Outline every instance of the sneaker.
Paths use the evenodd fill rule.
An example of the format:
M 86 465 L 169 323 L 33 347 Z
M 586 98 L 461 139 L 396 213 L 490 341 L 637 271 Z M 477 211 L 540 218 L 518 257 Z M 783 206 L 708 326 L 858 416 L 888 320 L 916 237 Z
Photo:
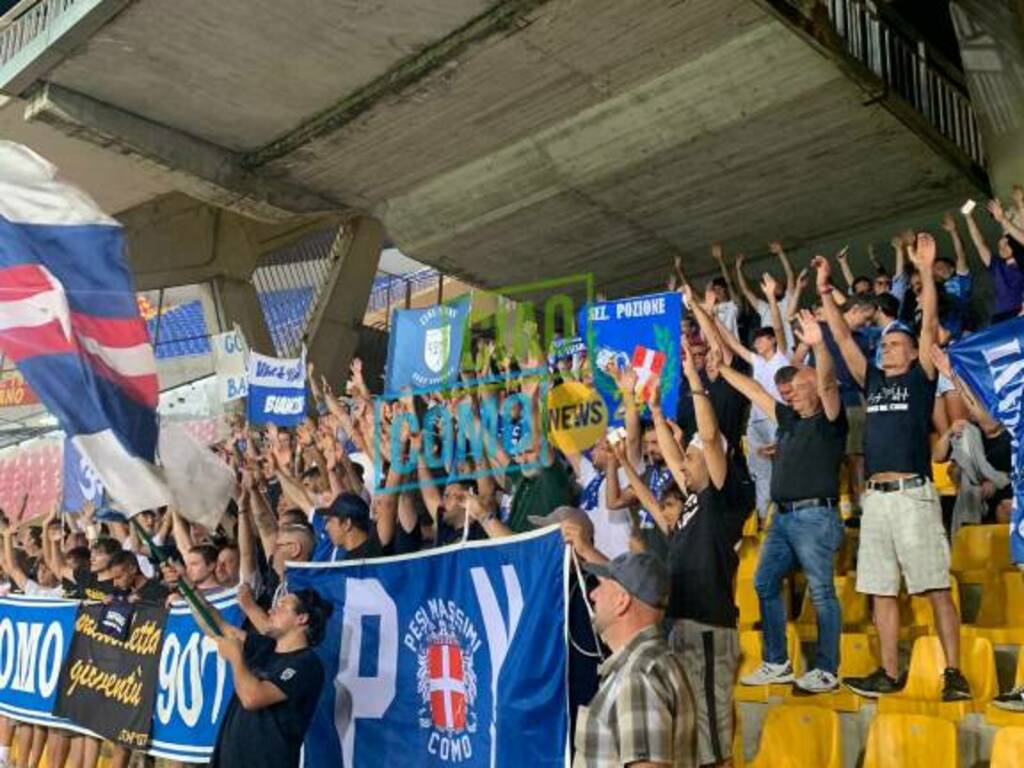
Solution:
M 1007 692 L 996 697 L 992 702 L 995 707 L 1009 711 L 1020 712 L 1024 712 L 1024 685 L 1020 685 Z
M 891 678 L 881 667 L 867 677 L 849 677 L 842 679 L 845 685 L 859 695 L 870 698 L 877 698 L 883 695 L 894 693 L 902 690 L 905 680 Z
M 953 668 L 946 668 L 943 673 L 943 677 L 942 700 L 947 702 L 954 701 L 970 700 L 972 696 L 970 689 L 970 685 L 959 669 Z
M 783 684 L 793 682 L 794 676 L 790 661 L 780 664 L 764 662 L 753 672 L 741 678 L 740 683 L 746 686 L 760 686 L 774 684 Z
M 793 694 L 797 696 L 810 695 L 833 692 L 839 687 L 839 681 L 836 676 L 826 671 L 818 669 L 813 669 L 796 680 L 793 685 Z

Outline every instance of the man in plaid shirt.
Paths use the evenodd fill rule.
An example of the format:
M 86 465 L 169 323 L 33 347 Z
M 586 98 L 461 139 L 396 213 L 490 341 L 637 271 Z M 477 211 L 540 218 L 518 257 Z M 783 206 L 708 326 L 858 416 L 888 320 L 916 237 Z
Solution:
M 583 567 L 601 580 L 592 593 L 595 627 L 614 654 L 600 666 L 601 685 L 588 707 L 580 708 L 576 727 L 574 768 L 600 768 L 616 766 L 692 768 L 696 766 L 696 739 L 693 696 L 679 660 L 669 649 L 660 627 L 668 592 L 668 576 L 662 563 L 648 553 L 625 553 L 607 563 L 588 563 Z

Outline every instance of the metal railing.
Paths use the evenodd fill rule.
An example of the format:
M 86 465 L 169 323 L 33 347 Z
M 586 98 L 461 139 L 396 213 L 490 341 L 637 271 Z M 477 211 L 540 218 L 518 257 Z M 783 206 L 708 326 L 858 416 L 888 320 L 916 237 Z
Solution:
M 284 357 L 298 356 L 312 316 L 337 254 L 334 247 L 339 234 L 337 227 L 307 236 L 291 245 L 266 254 L 252 276 L 263 311 L 266 323 L 278 355 Z
M 941 134 L 956 145 L 978 166 L 984 167 L 984 150 L 977 118 L 964 88 L 943 72 L 949 65 L 921 39 L 916 39 L 881 16 L 874 2 L 870 0 L 827 0 L 829 16 L 835 31 L 843 41 L 846 52 L 858 60 L 874 73 L 889 87 L 915 108 Z
M 393 305 L 398 304 L 404 305 L 405 299 L 429 288 L 436 290 L 439 277 L 438 271 L 430 267 L 426 267 L 403 275 L 387 275 L 375 280 L 367 305 L 367 313 L 386 308 L 389 312 Z
M 31 43 L 62 15 L 80 0 L 40 0 L 25 10 L 7 26 L 0 30 L 0 66 L 5 65 Z

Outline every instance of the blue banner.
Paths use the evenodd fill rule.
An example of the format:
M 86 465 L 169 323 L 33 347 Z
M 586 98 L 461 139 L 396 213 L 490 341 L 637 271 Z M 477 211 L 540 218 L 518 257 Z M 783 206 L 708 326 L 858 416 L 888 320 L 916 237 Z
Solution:
M 81 511 L 86 502 L 92 502 L 97 508 L 101 505 L 103 494 L 103 487 L 102 482 L 89 464 L 76 449 L 70 439 L 65 439 L 63 449 L 63 508 L 68 511 L 76 512 Z
M 215 642 L 201 632 L 185 602 L 173 606 L 165 622 L 163 645 L 159 664 L 157 695 L 154 708 L 150 754 L 172 760 L 205 763 L 211 759 L 221 721 L 233 694 L 233 679 L 229 665 L 218 655 Z M 210 600 L 228 623 L 239 626 L 245 618 L 237 602 L 237 593 L 233 590 Z
M 217 653 L 215 644 L 201 633 L 185 603 L 171 609 L 166 619 L 158 673 L 157 694 L 153 710 L 151 755 L 186 762 L 205 763 L 210 761 L 222 718 L 233 693 L 231 669 Z M 52 714 L 58 695 L 60 672 L 72 642 L 79 605 L 76 600 L 19 596 L 0 598 L 0 712 L 20 721 L 64 728 L 91 735 L 90 731 Z M 234 590 L 209 599 L 229 623 L 240 626 L 244 618 Z
M 19 597 L 0 598 L 0 703 L 0 714 L 8 715 L 21 721 L 47 726 L 58 725 L 67 728 L 68 722 L 51 715 L 58 696 L 58 684 L 63 662 L 71 642 L 78 610 L 78 601 L 53 598 Z
M 414 390 L 443 388 L 458 383 L 465 331 L 471 304 L 469 297 L 465 296 L 448 303 L 417 310 L 394 310 L 392 314 L 386 372 L 385 395 L 396 396 L 406 387 Z
M 1014 318 L 967 337 L 950 347 L 949 356 L 954 371 L 977 394 L 991 415 L 1005 426 L 1011 436 L 1012 480 L 1014 491 L 1014 503 L 1011 521 L 1011 558 L 1014 563 L 1024 564 L 1024 466 L 1024 424 L 1021 419 L 1022 395 L 1024 391 L 1024 318 Z
M 482 541 L 414 555 L 348 563 L 295 565 L 286 572 L 290 590 L 312 587 L 336 606 L 325 641 L 317 649 L 326 671 L 324 691 L 305 743 L 305 764 L 325 768 L 359 768 L 384 765 L 486 767 L 565 766 L 568 733 L 565 546 L 558 531 L 550 528 L 511 539 Z
M 250 353 L 247 377 L 248 387 L 248 418 L 251 423 L 260 424 L 272 423 L 279 426 L 293 426 L 299 424 L 305 416 L 306 400 L 306 373 L 305 350 L 301 357 L 285 359 L 268 357 L 257 353 Z
M 588 352 L 594 375 L 594 384 L 608 406 L 609 426 L 622 426 L 624 416 L 622 399 L 614 380 L 606 371 L 613 364 L 621 368 L 630 365 L 638 372 L 637 395 L 641 399 L 648 395 L 655 380 L 660 379 L 662 408 L 667 418 L 675 419 L 678 405 L 681 367 L 680 343 L 682 310 L 681 296 L 676 292 L 631 297 L 592 305 L 580 311 L 579 328 L 585 329 Z M 585 314 L 589 309 L 589 323 Z

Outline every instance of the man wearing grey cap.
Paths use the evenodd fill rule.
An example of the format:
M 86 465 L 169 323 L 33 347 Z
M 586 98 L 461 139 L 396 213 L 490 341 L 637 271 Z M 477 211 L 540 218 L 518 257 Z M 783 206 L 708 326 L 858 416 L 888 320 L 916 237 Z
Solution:
M 693 696 L 678 657 L 670 651 L 660 628 L 669 592 L 668 574 L 660 560 L 647 553 L 625 553 L 606 563 L 586 563 L 584 569 L 599 578 L 599 585 L 589 593 L 594 606 L 594 625 L 613 655 L 600 666 L 601 685 L 588 707 L 579 710 L 576 727 L 574 768 L 610 768 L 614 766 L 690 768 L 697 765 Z

